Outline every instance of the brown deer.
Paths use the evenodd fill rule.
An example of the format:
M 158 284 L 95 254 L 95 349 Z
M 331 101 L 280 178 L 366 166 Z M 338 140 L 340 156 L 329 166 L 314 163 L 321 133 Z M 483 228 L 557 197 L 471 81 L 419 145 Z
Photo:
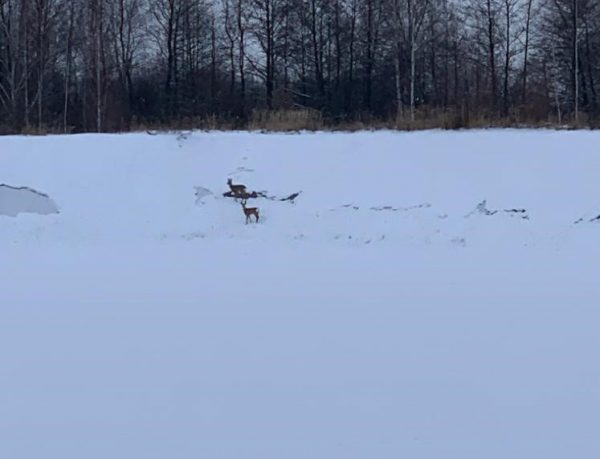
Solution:
M 243 211 L 246 217 L 246 224 L 247 224 L 252 221 L 251 220 L 251 216 L 254 215 L 257 223 L 259 220 L 259 209 L 256 207 L 251 207 L 253 208 L 246 207 L 246 200 L 242 200 L 241 203 Z
M 231 191 L 234 196 L 238 196 L 246 194 L 246 187 L 245 185 L 237 184 L 233 185 L 231 178 L 227 179 L 227 183 Z

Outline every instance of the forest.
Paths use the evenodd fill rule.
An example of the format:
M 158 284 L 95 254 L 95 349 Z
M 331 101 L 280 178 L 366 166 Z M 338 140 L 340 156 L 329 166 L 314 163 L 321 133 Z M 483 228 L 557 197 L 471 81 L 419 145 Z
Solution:
M 510 126 L 598 127 L 599 122 L 600 46 L 600 0 L 0 0 L 0 133 L 116 132 L 143 129 L 172 128 L 263 128 L 270 129 L 390 127 L 396 128 Z

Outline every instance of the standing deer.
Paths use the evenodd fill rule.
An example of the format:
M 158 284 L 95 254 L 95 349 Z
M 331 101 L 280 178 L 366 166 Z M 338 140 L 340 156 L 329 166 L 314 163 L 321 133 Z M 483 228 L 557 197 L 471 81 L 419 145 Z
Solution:
M 251 216 L 254 215 L 257 223 L 259 220 L 259 208 L 255 207 L 250 208 L 246 207 L 246 200 L 242 200 L 241 203 L 243 211 L 246 217 L 246 224 L 247 224 L 252 221 L 251 220 Z
M 246 194 L 246 187 L 245 185 L 237 184 L 233 184 L 231 178 L 227 179 L 227 183 L 231 191 L 234 196 L 238 196 Z

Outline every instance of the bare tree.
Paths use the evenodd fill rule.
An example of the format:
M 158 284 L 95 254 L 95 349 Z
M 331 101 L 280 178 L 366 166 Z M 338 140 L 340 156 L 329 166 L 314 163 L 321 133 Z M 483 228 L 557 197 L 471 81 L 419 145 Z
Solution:
M 378 119 L 413 119 L 421 111 L 431 123 L 446 124 L 451 114 L 459 125 L 467 125 L 473 115 L 487 117 L 492 122 L 519 116 L 523 122 L 553 119 L 595 123 L 600 111 L 596 86 L 600 77 L 600 0 L 123 0 L 0 0 L 0 130 L 10 132 L 61 126 L 64 132 L 131 129 L 136 123 L 189 123 L 215 117 L 243 126 L 254 109 L 306 109 L 318 111 L 327 122 Z M 437 110 L 444 112 L 446 121 L 436 118 Z
M 124 115 L 126 129 L 130 126 L 134 102 L 133 73 L 137 58 L 143 44 L 146 19 L 143 14 L 143 8 L 142 0 L 113 0 L 111 4 L 111 20 L 114 25 L 112 40 L 113 53 L 117 69 L 118 77 L 126 108 Z
M 523 70 L 522 75 L 522 87 L 521 91 L 522 95 L 521 99 L 521 103 L 524 107 L 527 102 L 527 94 L 528 72 L 529 56 L 530 42 L 532 18 L 533 8 L 534 4 L 534 0 L 526 0 L 525 26 L 524 35 L 525 35 L 524 44 Z
M 19 100 L 27 83 L 29 68 L 22 65 L 21 56 L 25 53 L 27 37 L 27 12 L 17 0 L 0 0 L 0 41 L 2 45 L 0 49 L 0 103 L 6 113 L 8 123 L 17 129 L 19 125 Z

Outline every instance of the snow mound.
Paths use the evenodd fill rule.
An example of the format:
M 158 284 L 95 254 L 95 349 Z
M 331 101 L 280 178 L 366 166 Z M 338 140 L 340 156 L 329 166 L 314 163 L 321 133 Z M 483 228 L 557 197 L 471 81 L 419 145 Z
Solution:
M 45 215 L 59 212 L 58 208 L 52 199 L 48 195 L 27 187 L 14 187 L 4 184 L 0 184 L 0 215 L 15 217 L 20 213 L 36 213 L 41 215 Z
M 205 204 L 204 199 L 204 198 L 208 196 L 213 195 L 213 192 L 210 190 L 201 186 L 196 186 L 194 187 L 195 191 L 196 201 L 196 205 L 201 204 Z

